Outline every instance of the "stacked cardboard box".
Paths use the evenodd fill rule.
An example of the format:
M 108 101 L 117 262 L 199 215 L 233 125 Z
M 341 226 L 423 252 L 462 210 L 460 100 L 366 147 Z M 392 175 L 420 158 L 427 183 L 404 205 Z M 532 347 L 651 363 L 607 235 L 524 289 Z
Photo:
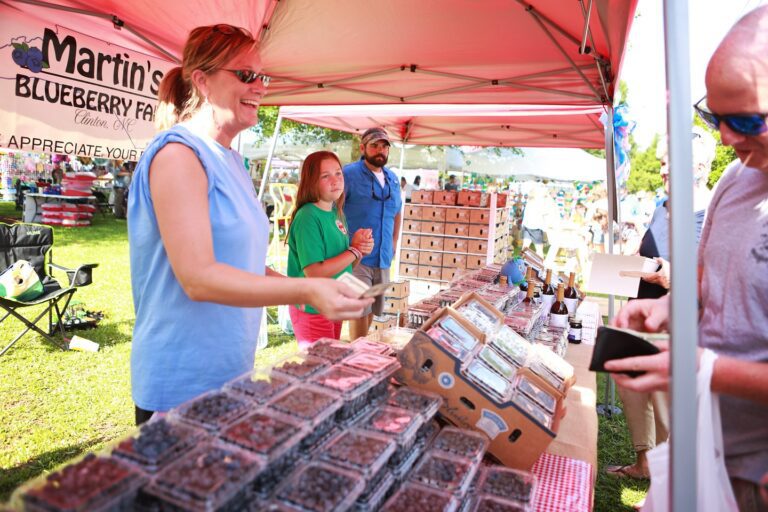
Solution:
M 484 192 L 464 190 L 458 192 L 452 191 L 413 191 L 411 204 L 405 204 L 399 273 L 403 278 L 450 282 L 457 273 L 483 267 L 487 262 L 489 243 L 492 248 L 492 259 L 501 261 L 505 257 L 508 240 L 507 233 L 508 210 L 503 207 L 489 208 L 490 196 Z M 497 203 L 506 204 L 506 194 L 497 194 Z M 494 239 L 489 238 L 493 226 L 495 233 Z

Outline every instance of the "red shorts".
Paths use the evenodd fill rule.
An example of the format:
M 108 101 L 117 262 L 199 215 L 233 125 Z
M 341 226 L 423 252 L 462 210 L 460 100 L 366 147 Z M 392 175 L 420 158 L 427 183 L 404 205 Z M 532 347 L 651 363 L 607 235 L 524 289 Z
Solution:
M 300 347 L 324 337 L 339 340 L 342 328 L 342 321 L 334 322 L 329 320 L 321 314 L 312 314 L 304 312 L 293 306 L 289 306 L 289 313 L 295 335 Z

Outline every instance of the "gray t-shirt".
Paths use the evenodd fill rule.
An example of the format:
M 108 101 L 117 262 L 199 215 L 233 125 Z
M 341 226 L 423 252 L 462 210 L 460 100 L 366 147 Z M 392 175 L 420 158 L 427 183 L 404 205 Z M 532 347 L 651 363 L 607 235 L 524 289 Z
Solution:
M 718 184 L 709 208 L 701 238 L 698 255 L 701 278 L 701 292 L 702 314 L 699 325 L 700 345 L 723 355 L 745 360 L 768 362 L 768 173 L 747 167 L 736 161 L 729 166 Z M 730 476 L 745 479 L 756 483 L 768 469 L 768 406 L 730 396 L 720 395 L 720 403 L 727 467 Z

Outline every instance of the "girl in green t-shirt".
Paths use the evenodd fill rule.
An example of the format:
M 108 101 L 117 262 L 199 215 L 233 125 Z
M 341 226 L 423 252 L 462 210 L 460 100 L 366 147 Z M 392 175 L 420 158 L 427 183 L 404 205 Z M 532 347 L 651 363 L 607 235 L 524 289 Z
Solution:
M 297 194 L 296 205 L 291 217 L 288 238 L 289 253 L 288 260 L 288 277 L 337 277 L 343 273 L 350 272 L 363 256 L 369 254 L 374 247 L 371 229 L 360 229 L 355 232 L 350 241 L 343 212 L 344 196 L 344 178 L 340 161 L 335 153 L 327 151 L 319 151 L 309 155 L 303 162 Z M 304 306 L 290 306 L 289 313 L 300 348 L 304 348 L 318 339 L 325 337 L 339 339 L 343 322 L 332 322 L 308 305 Z

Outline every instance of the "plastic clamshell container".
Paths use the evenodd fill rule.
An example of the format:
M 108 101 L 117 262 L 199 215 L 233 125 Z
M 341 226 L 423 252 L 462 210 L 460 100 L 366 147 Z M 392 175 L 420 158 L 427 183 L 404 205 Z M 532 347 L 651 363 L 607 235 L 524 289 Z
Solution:
M 353 349 L 349 344 L 328 338 L 321 338 L 312 343 L 307 350 L 308 354 L 325 360 L 332 364 L 338 362 L 349 355 L 353 353 Z
M 415 510 L 429 511 L 455 512 L 460 502 L 451 494 L 440 490 L 409 482 L 401 487 L 384 505 L 381 510 L 388 512 L 411 512 Z
M 536 479 L 533 474 L 524 471 L 501 466 L 486 466 L 483 470 L 479 478 L 476 490 L 477 494 L 485 494 L 490 495 L 507 500 L 510 500 L 524 504 L 533 510 L 533 505 L 536 487 Z
M 265 408 L 249 415 L 224 429 L 220 434 L 220 440 L 237 446 L 261 457 L 262 462 L 268 464 L 280 458 L 287 453 L 298 449 L 300 441 L 308 434 L 303 423 L 286 415 Z
M 512 389 L 512 383 L 499 375 L 488 366 L 480 360 L 474 358 L 462 371 L 466 378 L 477 386 L 497 402 L 502 403 L 507 400 Z
M 489 444 L 488 438 L 479 433 L 454 427 L 444 427 L 438 434 L 431 445 L 431 449 L 445 452 L 455 456 L 466 458 L 479 464 L 484 456 Z
M 541 360 L 530 362 L 528 366 L 532 372 L 543 379 L 555 389 L 561 392 L 565 390 L 565 382 L 545 366 Z
M 113 457 L 104 457 L 89 453 L 76 462 L 67 465 L 49 474 L 39 476 L 21 487 L 15 494 L 11 502 L 15 509 L 31 511 L 60 512 L 97 512 L 130 509 L 139 488 L 147 482 L 147 477 L 137 469 Z
M 294 379 L 278 373 L 273 373 L 269 370 L 262 368 L 248 372 L 241 376 L 234 379 L 225 385 L 224 389 L 234 394 L 243 395 L 259 404 L 265 403 L 278 394 L 289 387 L 294 381 Z
M 344 421 L 354 416 L 366 407 L 368 391 L 376 383 L 371 381 L 370 374 L 337 363 L 311 379 L 312 384 L 332 390 L 340 394 L 344 402 L 339 412 L 339 420 Z
M 531 349 L 531 344 L 524 338 L 509 326 L 505 325 L 500 328 L 495 334 L 489 337 L 488 345 L 495 349 L 508 361 L 518 367 L 524 366 L 529 356 Z
M 364 491 L 364 493 L 355 504 L 354 508 L 355 512 L 372 512 L 380 509 L 382 503 L 389 493 L 395 483 L 395 479 L 393 475 L 387 472 L 381 479 L 372 486 Z
M 515 388 L 533 400 L 552 415 L 555 411 L 557 403 L 557 399 L 546 391 L 542 389 L 526 377 L 524 375 L 520 375 L 515 381 Z
M 411 473 L 410 480 L 431 487 L 446 491 L 458 496 L 463 496 L 468 489 L 475 475 L 478 465 L 472 461 L 459 457 L 455 457 L 438 450 L 428 450 Z
M 177 407 L 171 414 L 171 418 L 205 429 L 212 432 L 216 432 L 248 413 L 253 407 L 253 403 L 243 397 L 228 393 L 222 390 L 215 390 L 201 395 Z
M 395 407 L 385 405 L 375 410 L 361 421 L 359 425 L 363 429 L 387 435 L 394 439 L 397 444 L 398 448 L 391 458 L 390 463 L 393 467 L 398 465 L 410 452 L 415 442 L 417 433 L 423 423 L 423 418 L 419 413 Z
M 317 458 L 334 465 L 357 472 L 363 476 L 370 483 L 387 464 L 390 458 L 397 448 L 396 442 L 390 437 L 361 429 L 353 428 L 342 432 L 323 446 L 317 454 Z
M 381 332 L 381 342 L 391 347 L 395 352 L 399 352 L 409 343 L 416 331 L 415 329 L 402 327 L 391 327 Z
M 498 316 L 477 300 L 472 299 L 461 305 L 458 311 L 460 313 L 469 320 L 471 315 L 473 323 L 477 322 L 476 326 L 484 332 L 489 333 L 494 332 L 500 325 L 500 320 Z M 503 293 L 502 296 L 506 297 Z
M 318 512 L 344 511 L 349 509 L 355 502 L 365 488 L 365 480 L 360 475 L 323 462 L 313 461 L 298 468 L 277 491 L 275 502 L 288 508 L 283 510 L 290 510 Z
M 531 509 L 522 504 L 509 500 L 505 500 L 491 495 L 481 494 L 475 497 L 470 507 L 468 508 L 468 512 L 527 512 Z
M 344 359 L 341 364 L 360 370 L 364 371 L 372 375 L 384 375 L 388 377 L 395 373 L 400 367 L 398 360 L 391 357 L 364 351 L 359 351 Z
M 203 445 L 182 457 L 162 470 L 144 490 L 147 495 L 181 509 L 197 512 L 207 512 L 232 506 L 242 499 L 247 499 L 250 486 L 263 467 L 258 458 L 246 451 L 214 441 Z
M 414 443 L 409 452 L 405 452 L 396 462 L 397 451 L 390 460 L 390 466 L 392 473 L 397 481 L 401 483 L 406 481 L 411 472 L 411 470 L 424 452 L 425 442 L 420 441 Z
M 395 390 L 390 396 L 388 400 L 388 404 L 421 414 L 425 423 L 430 421 L 435 416 L 442 405 L 443 401 L 442 397 L 434 393 L 429 392 L 403 386 Z
M 364 337 L 361 337 L 354 341 L 350 346 L 356 351 L 364 351 L 386 356 L 390 356 L 394 354 L 394 350 L 389 345 L 377 341 L 373 341 Z
M 518 408 L 532 418 L 538 424 L 548 429 L 552 426 L 552 416 L 539 405 L 539 404 L 519 390 L 515 390 L 511 396 L 510 401 L 515 404 Z
M 274 399 L 268 404 L 271 409 L 298 419 L 303 422 L 309 433 L 302 441 L 302 449 L 309 448 L 326 435 L 334 427 L 336 414 L 343 405 L 343 401 L 338 393 L 310 384 L 305 383 L 296 385 Z
M 488 346 L 484 346 L 479 350 L 477 357 L 498 374 L 509 381 L 513 380 L 517 372 L 516 367 L 508 361 L 492 347 Z
M 286 375 L 295 379 L 303 381 L 307 380 L 312 376 L 320 372 L 329 366 L 329 362 L 324 359 L 303 353 L 299 353 L 287 357 L 276 364 L 273 368 L 273 372 L 280 374 Z
M 112 451 L 113 456 L 136 465 L 145 472 L 150 473 L 156 472 L 183 453 L 192 449 L 200 442 L 208 437 L 208 433 L 195 427 L 177 422 L 174 422 L 167 418 L 160 418 L 148 422 L 142 425 L 130 435 L 116 444 Z
M 536 360 L 540 360 L 543 365 L 552 373 L 557 376 L 560 380 L 564 381 L 573 377 L 574 373 L 574 367 L 563 358 L 553 352 L 553 351 L 540 346 L 534 346 L 534 352 L 533 356 Z

